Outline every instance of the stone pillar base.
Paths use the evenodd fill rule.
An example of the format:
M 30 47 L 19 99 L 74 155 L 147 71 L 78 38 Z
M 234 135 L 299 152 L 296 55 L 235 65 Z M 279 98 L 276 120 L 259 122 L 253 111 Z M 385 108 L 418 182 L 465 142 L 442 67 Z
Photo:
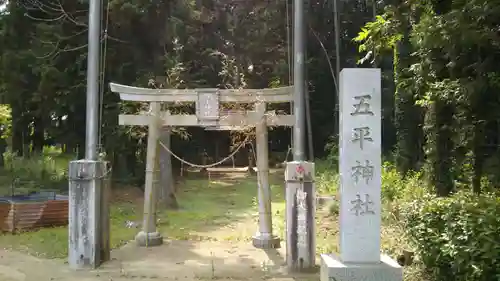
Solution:
M 280 242 L 280 238 L 276 236 L 272 235 L 263 235 L 258 233 L 252 237 L 252 243 L 255 248 L 264 249 L 276 249 L 281 247 Z
M 145 231 L 141 231 L 136 235 L 135 240 L 137 245 L 141 247 L 143 247 L 158 246 L 163 244 L 163 238 L 161 234 L 157 232 L 149 233 L 143 232 Z
M 401 266 L 387 255 L 381 255 L 381 263 L 345 263 L 341 261 L 339 257 L 333 254 L 321 254 L 321 270 L 320 281 L 403 281 L 403 271 Z

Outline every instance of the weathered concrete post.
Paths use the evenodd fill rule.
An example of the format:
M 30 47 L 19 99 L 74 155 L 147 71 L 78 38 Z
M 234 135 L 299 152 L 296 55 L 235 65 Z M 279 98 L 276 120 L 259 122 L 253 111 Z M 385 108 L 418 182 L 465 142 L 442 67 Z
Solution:
M 279 237 L 273 235 L 272 230 L 272 219 L 271 192 L 269 182 L 268 136 L 268 132 L 266 118 L 266 105 L 263 101 L 255 104 L 256 113 L 261 117 L 256 125 L 256 148 L 257 160 L 256 158 L 258 172 L 257 176 L 258 180 L 258 191 L 259 213 L 259 229 L 253 238 L 253 246 L 257 248 L 267 249 L 280 247 L 280 241 Z
M 314 163 L 302 161 L 287 162 L 285 174 L 286 188 L 286 257 L 288 269 L 292 271 L 308 271 L 315 268 L 315 207 Z
M 148 129 L 147 156 L 145 186 L 144 207 L 142 231 L 137 234 L 135 238 L 136 242 L 139 246 L 155 246 L 163 244 L 163 237 L 156 229 L 156 213 L 158 190 L 158 170 L 158 153 L 159 145 L 158 141 L 160 136 L 161 124 L 161 107 L 160 102 L 150 102 L 150 110 L 152 117 Z
M 74 269 L 92 268 L 96 268 L 109 259 L 110 255 L 109 238 L 109 227 L 108 196 L 109 182 L 107 179 L 109 170 L 106 162 L 89 160 L 79 160 L 70 162 L 69 169 L 69 235 L 68 258 L 69 266 Z
M 326 254 L 321 255 L 321 281 L 356 281 L 361 280 L 402 281 L 402 269 L 397 263 L 389 257 L 380 253 L 381 207 L 381 76 L 380 69 L 343 69 L 340 76 L 340 116 L 339 127 L 340 131 L 339 146 L 340 198 L 340 255 Z

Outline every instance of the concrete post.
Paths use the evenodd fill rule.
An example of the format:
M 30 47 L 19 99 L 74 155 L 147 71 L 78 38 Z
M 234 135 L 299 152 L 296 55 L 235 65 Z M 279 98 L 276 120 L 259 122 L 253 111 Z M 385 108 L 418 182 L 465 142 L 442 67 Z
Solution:
M 105 178 L 109 176 L 106 162 L 90 160 L 79 160 L 75 161 L 71 161 L 69 167 L 69 234 L 68 261 L 70 268 L 77 269 L 89 268 L 94 269 L 100 266 L 103 262 L 108 261 L 110 256 L 109 237 L 109 214 L 108 203 L 109 181 Z
M 163 237 L 156 229 L 156 207 L 158 192 L 158 186 L 157 182 L 158 178 L 157 170 L 158 164 L 158 151 L 159 145 L 158 141 L 160 136 L 161 123 L 161 106 L 159 102 L 150 102 L 150 112 L 153 117 L 148 129 L 147 156 L 145 182 L 144 207 L 142 231 L 137 234 L 135 238 L 136 242 L 139 246 L 155 246 L 163 244 Z
M 302 272 L 309 271 L 315 268 L 315 202 L 314 169 L 314 163 L 301 161 L 288 162 L 285 173 L 286 189 L 286 255 L 287 266 L 289 270 Z
M 265 115 L 266 111 L 266 104 L 264 103 L 260 102 L 255 105 L 256 110 L 262 117 L 256 125 L 256 148 L 257 160 L 256 158 L 258 172 L 257 176 L 258 180 L 258 191 L 259 213 L 259 229 L 253 238 L 253 246 L 257 248 L 267 249 L 280 247 L 280 239 L 272 234 L 272 220 L 271 197 L 271 192 L 269 182 L 268 136 L 268 132 Z

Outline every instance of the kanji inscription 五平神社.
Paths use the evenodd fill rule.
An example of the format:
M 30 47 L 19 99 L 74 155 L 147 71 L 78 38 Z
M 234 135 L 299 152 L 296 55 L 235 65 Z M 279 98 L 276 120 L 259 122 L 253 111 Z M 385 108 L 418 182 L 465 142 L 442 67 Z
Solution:
M 341 202 L 340 215 L 341 237 L 340 241 L 341 257 L 343 261 L 364 262 L 380 260 L 380 196 L 381 146 L 381 108 L 380 79 L 378 70 L 366 70 L 359 74 L 357 70 L 343 70 L 341 75 L 340 100 L 340 153 L 339 158 L 341 182 Z

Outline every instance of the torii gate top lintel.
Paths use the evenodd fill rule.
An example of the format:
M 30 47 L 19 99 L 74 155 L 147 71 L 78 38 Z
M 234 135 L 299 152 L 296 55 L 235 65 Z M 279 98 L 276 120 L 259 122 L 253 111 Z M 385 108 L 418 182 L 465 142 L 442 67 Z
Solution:
M 207 88 L 185 89 L 153 89 L 130 86 L 114 83 L 110 83 L 111 92 L 119 93 L 122 100 L 129 101 L 154 102 L 196 102 L 200 94 L 216 94 L 221 102 L 253 103 L 259 101 L 267 103 L 283 103 L 293 101 L 293 86 L 289 86 L 276 88 L 256 89 L 227 89 Z
M 209 129 L 224 130 L 241 130 L 241 128 L 248 126 L 256 126 L 264 115 L 267 126 L 293 126 L 295 120 L 293 115 L 283 115 L 265 116 L 266 109 L 264 104 L 269 103 L 281 103 L 293 101 L 293 86 L 264 89 L 226 89 L 208 88 L 186 89 L 153 89 L 130 86 L 113 83 L 110 83 L 110 87 L 113 92 L 120 94 L 120 98 L 125 101 L 148 102 L 152 104 L 183 102 L 196 102 L 196 115 L 172 115 L 168 112 L 156 112 L 154 117 L 149 114 L 134 115 L 124 114 L 119 115 L 119 125 L 147 125 L 151 124 L 153 118 L 161 118 L 160 126 L 201 126 Z M 224 102 L 247 103 L 261 104 L 255 111 L 221 112 L 219 105 Z M 155 110 L 161 110 L 159 107 Z

